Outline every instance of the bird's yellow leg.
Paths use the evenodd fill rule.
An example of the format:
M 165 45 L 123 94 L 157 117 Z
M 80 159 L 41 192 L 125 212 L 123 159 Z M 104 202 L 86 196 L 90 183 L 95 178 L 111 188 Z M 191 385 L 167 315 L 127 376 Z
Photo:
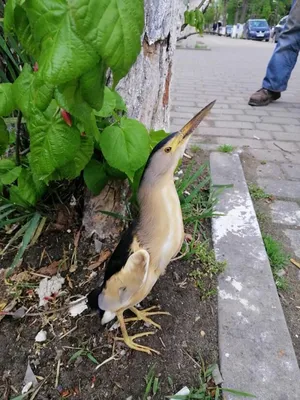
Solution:
M 136 334 L 132 336 L 128 335 L 123 315 L 123 312 L 117 313 L 117 315 L 121 330 L 123 338 L 117 337 L 116 336 L 115 340 L 120 341 L 124 341 L 125 344 L 132 349 L 139 351 L 148 353 L 150 356 L 152 351 L 153 352 L 157 354 L 161 354 L 159 352 L 149 347 L 140 345 L 134 342 L 135 339 L 145 336 L 151 335 L 155 333 L 156 332 L 145 332 Z
M 156 327 L 156 328 L 161 329 L 161 326 L 152 320 L 149 316 L 156 315 L 169 315 L 171 314 L 167 312 L 157 311 L 150 311 L 158 308 L 156 307 L 158 306 L 153 306 L 143 310 L 139 310 L 135 307 L 131 307 L 130 309 L 136 316 L 137 317 L 128 318 L 123 321 L 128 322 L 139 321 L 141 320 Z

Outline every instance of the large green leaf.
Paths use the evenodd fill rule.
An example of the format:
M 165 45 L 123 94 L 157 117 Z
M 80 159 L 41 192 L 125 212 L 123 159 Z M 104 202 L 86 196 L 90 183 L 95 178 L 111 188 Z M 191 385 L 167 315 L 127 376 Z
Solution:
M 59 113 L 53 113 L 52 105 L 43 113 L 37 110 L 28 122 L 28 127 L 30 135 L 30 163 L 33 171 L 38 177 L 46 179 L 55 171 L 74 159 L 74 156 L 80 148 L 80 131 L 74 126 L 70 127 L 64 122 Z
M 63 84 L 59 86 L 55 90 L 55 98 L 58 104 L 72 115 L 79 119 L 79 120 L 84 121 L 89 117 L 92 112 L 92 109 L 83 98 L 82 95 L 79 84 L 79 81 L 74 80 Z
M 111 166 L 120 170 L 126 173 L 128 177 L 132 180 L 135 172 L 145 164 L 149 155 L 149 136 L 147 131 L 143 124 L 135 120 L 123 117 L 120 122 L 120 126 L 111 126 L 104 129 L 100 136 L 100 144 L 104 157 Z
M 149 135 L 150 137 L 150 146 L 152 150 L 156 145 L 157 144 L 162 140 L 168 136 L 168 132 L 167 134 L 164 130 L 157 130 L 159 131 L 151 130 Z
M 9 135 L 5 122 L 1 117 L 0 119 L 0 155 L 4 154 L 8 146 L 9 142 Z M 0 161 L 2 161 L 1 159 Z
M 2 83 L 4 84 L 0 84 L 0 116 L 6 116 L 10 115 L 13 110 L 14 110 L 15 106 L 13 99 L 12 90 L 12 84 L 10 83 Z
M 8 185 L 13 183 L 19 176 L 21 172 L 22 168 L 21 166 L 17 166 L 3 174 L 0 174 L 0 182 L 4 185 Z
M 74 0 L 72 3 L 76 28 L 83 38 L 95 48 L 107 64 L 113 71 L 115 84 L 123 77 L 127 74 L 130 68 L 135 61 L 140 51 L 141 43 L 141 36 L 144 24 L 144 7 L 143 0 Z
M 39 46 L 36 40 L 34 39 L 26 12 L 23 8 L 17 5 L 14 10 L 14 26 L 15 32 L 23 48 L 28 54 L 33 56 L 38 57 L 40 51 Z
M 94 144 L 92 135 L 86 135 L 80 137 L 80 146 L 76 153 L 73 155 L 73 159 L 64 165 L 52 176 L 51 175 L 51 180 L 64 179 L 73 179 L 79 176 L 81 172 L 89 162 L 93 154 L 94 148 Z
M 32 112 L 33 107 L 36 107 L 41 110 L 45 110 L 48 106 L 52 98 L 54 89 L 53 85 L 46 84 L 39 79 L 36 73 L 33 73 L 32 69 L 27 63 L 23 68 L 22 72 L 14 83 L 12 87 L 13 97 L 18 109 L 21 110 L 25 117 L 29 117 Z
M 96 116 L 99 116 L 104 118 L 108 117 L 112 115 L 114 110 L 116 107 L 117 98 L 116 98 L 115 94 L 112 90 L 107 87 L 105 87 L 104 92 L 103 106 L 102 107 L 99 111 L 94 112 Z
M 108 182 L 108 177 L 105 171 L 105 169 L 104 164 L 94 159 L 92 159 L 87 165 L 84 170 L 84 180 L 88 188 L 94 195 L 98 195 Z
M 24 6 L 27 12 L 31 27 L 36 40 L 41 43 L 41 53 L 38 59 L 39 65 L 39 73 L 43 79 L 52 84 L 60 84 L 77 78 L 96 64 L 99 60 L 99 55 L 94 49 L 88 38 L 85 38 L 80 27 L 81 15 L 86 7 L 88 8 L 88 1 L 84 0 L 76 1 L 58 0 L 37 0 L 25 2 Z M 102 2 L 98 2 L 100 8 Z
M 106 68 L 105 63 L 101 60 L 96 66 L 81 76 L 80 81 L 80 87 L 82 96 L 85 101 L 93 108 L 97 110 L 101 109 L 103 103 L 103 99 L 105 82 L 105 76 Z
M 8 171 L 12 169 L 16 166 L 14 161 L 10 159 L 4 158 L 5 159 L 0 159 L 0 174 L 6 173 Z
M 12 203 L 26 207 L 35 205 L 44 192 L 46 187 L 44 183 L 38 180 L 33 174 L 30 169 L 23 168 L 18 178 L 17 186 L 10 187 L 10 199 Z
M 16 5 L 17 1 L 15 0 L 8 0 L 6 3 L 4 10 L 4 30 L 6 35 L 7 35 L 13 31 L 14 25 L 14 12 Z

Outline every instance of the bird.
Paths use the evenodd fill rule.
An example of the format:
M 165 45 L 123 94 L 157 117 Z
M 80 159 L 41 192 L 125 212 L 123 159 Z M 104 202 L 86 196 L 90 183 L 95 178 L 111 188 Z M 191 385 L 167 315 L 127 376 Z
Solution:
M 136 307 L 150 292 L 160 276 L 164 274 L 169 263 L 181 249 L 184 238 L 184 228 L 180 203 L 174 182 L 174 173 L 180 160 L 183 156 L 188 142 L 192 133 L 214 105 L 216 101 L 213 101 L 196 114 L 183 128 L 176 132 L 170 134 L 155 146 L 149 156 L 142 175 L 137 193 L 137 197 L 139 205 L 139 215 L 123 234 L 119 243 L 110 258 L 106 266 L 102 285 L 91 291 L 87 296 L 87 301 L 90 308 L 98 310 L 102 326 L 117 317 L 123 338 L 117 336 L 114 340 L 122 340 L 129 348 L 150 354 L 160 352 L 149 347 L 136 343 L 135 339 L 154 334 L 155 332 L 144 332 L 129 336 L 126 327 L 127 322 L 141 320 L 158 328 L 162 328 L 150 318 L 154 315 L 171 315 L 167 312 L 155 311 L 156 306 L 141 310 Z M 129 309 L 136 317 L 125 319 L 123 315 L 124 311 Z

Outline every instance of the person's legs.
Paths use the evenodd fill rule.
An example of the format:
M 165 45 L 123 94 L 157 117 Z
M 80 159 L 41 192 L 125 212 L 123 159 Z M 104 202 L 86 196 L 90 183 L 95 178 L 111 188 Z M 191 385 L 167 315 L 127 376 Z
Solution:
M 300 0 L 294 0 L 292 6 L 287 22 L 279 38 L 278 42 L 268 65 L 266 75 L 263 81 L 262 89 L 252 95 L 249 101 L 249 105 L 266 105 L 280 97 L 280 92 L 286 90 L 291 73 L 297 61 L 298 55 L 300 48 Z

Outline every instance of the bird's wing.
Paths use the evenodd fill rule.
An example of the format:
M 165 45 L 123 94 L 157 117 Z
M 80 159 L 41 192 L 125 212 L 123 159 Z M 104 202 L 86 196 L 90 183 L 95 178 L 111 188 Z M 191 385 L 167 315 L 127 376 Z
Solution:
M 131 254 L 123 268 L 108 279 L 105 286 L 98 299 L 99 308 L 103 310 L 116 311 L 129 305 L 131 297 L 139 290 L 147 278 L 149 268 L 150 256 L 146 250 L 141 249 Z

